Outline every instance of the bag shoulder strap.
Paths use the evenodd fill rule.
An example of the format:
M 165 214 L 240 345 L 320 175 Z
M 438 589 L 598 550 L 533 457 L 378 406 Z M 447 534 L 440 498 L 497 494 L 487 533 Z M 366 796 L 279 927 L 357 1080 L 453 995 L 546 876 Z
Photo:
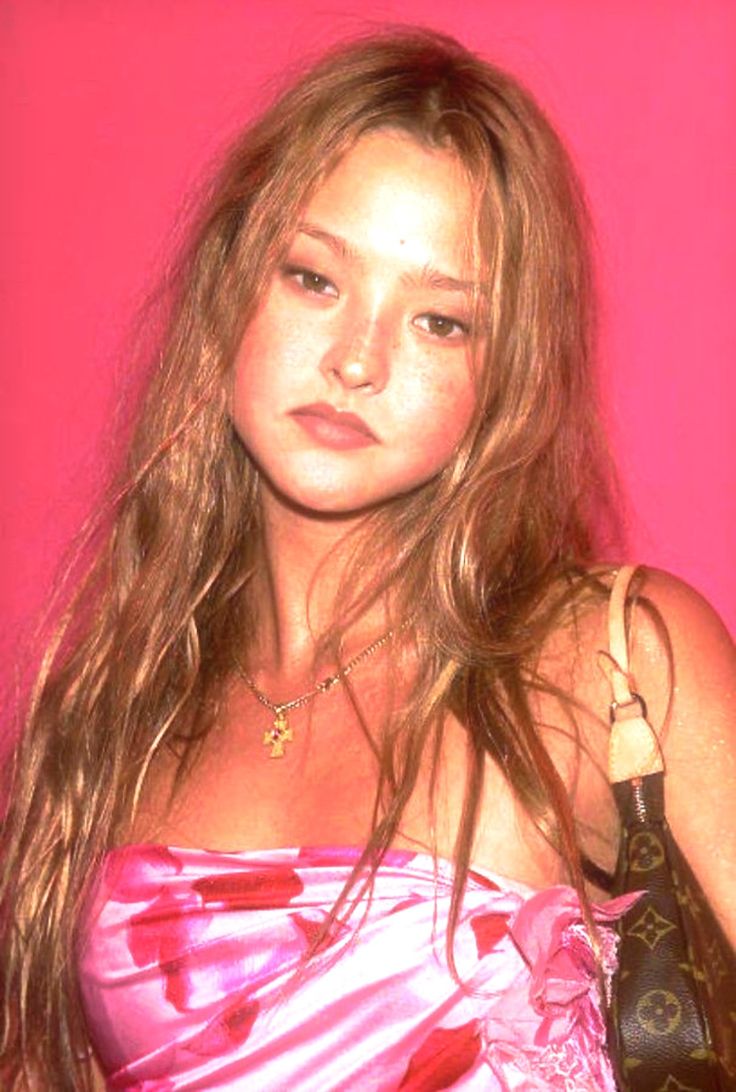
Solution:
M 645 701 L 637 691 L 630 672 L 628 635 L 626 630 L 625 609 L 630 584 L 638 566 L 628 565 L 620 568 L 613 583 L 609 602 L 608 625 L 609 650 L 599 654 L 599 661 L 609 681 L 613 693 L 610 708 L 611 730 L 609 744 L 608 771 L 610 783 L 627 781 L 663 771 L 664 765 L 658 737 L 648 720 Z

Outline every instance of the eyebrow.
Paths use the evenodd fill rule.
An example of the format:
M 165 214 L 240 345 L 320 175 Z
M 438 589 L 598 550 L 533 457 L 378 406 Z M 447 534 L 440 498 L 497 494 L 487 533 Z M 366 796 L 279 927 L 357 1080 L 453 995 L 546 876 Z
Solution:
M 474 282 L 457 278 L 441 271 L 428 263 L 416 271 L 407 270 L 401 277 L 402 282 L 412 287 L 428 287 L 445 291 L 460 292 L 467 295 L 473 294 L 478 287 Z M 362 256 L 347 240 L 310 222 L 301 222 L 297 227 L 297 232 L 304 234 L 324 244 L 340 257 L 356 265 L 364 264 Z

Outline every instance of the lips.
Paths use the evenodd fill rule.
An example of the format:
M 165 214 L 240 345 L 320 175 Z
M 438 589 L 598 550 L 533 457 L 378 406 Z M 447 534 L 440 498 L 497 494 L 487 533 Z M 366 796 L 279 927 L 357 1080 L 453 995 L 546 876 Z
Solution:
M 352 440 L 358 445 L 378 442 L 377 438 L 363 419 L 355 414 L 337 409 L 329 403 L 314 403 L 297 408 L 289 413 L 309 431 L 328 441 L 333 438 L 335 442 L 344 441 L 347 445 Z

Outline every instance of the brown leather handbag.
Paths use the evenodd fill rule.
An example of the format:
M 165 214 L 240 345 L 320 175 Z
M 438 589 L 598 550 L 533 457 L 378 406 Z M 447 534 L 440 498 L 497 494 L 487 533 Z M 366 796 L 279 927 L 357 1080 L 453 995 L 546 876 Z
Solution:
M 736 1088 L 736 956 L 706 900 L 704 893 L 673 837 L 665 817 L 663 763 L 657 737 L 647 719 L 646 706 L 630 675 L 624 611 L 628 587 L 636 567 L 628 566 L 619 571 L 612 590 L 609 619 L 610 653 L 608 671 L 613 690 L 609 774 L 623 826 L 613 894 L 644 891 L 641 897 L 619 922 L 619 968 L 614 980 L 609 1022 L 609 1047 L 621 1092 L 734 1092 Z

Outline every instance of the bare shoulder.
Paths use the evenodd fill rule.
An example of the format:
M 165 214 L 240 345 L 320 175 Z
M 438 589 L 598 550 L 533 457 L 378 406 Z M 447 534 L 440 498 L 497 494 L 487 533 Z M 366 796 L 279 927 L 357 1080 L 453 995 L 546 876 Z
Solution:
M 627 616 L 632 687 L 646 700 L 649 720 L 659 737 L 665 758 L 666 815 L 676 838 L 736 946 L 736 751 L 736 649 L 716 611 L 700 594 L 682 580 L 659 570 L 641 567 L 632 582 Z M 575 700 L 578 737 L 584 751 L 573 799 L 579 819 L 592 824 L 595 815 L 615 827 L 616 819 L 607 785 L 608 709 L 612 696 L 608 680 L 601 668 L 601 652 L 608 649 L 609 594 L 614 570 L 591 572 L 589 581 L 583 581 L 568 619 L 551 634 L 542 651 L 540 670 L 543 677 Z M 562 773 L 573 748 L 568 746 L 567 755 L 553 735 L 550 750 Z M 541 706 L 541 719 L 552 723 L 561 716 L 552 702 Z
M 665 758 L 666 812 L 673 831 L 736 945 L 736 889 L 732 879 L 736 871 L 736 717 L 733 710 L 736 697 L 736 647 L 715 610 L 699 593 L 682 581 L 662 571 L 644 569 L 639 578 L 638 593 L 631 614 L 631 672 L 637 689 L 647 700 L 651 722 L 659 734 Z
M 697 652 L 692 640 L 705 641 L 707 651 L 717 657 L 724 656 L 732 666 L 734 661 L 734 644 L 724 624 L 713 606 L 697 591 L 683 580 L 663 570 L 643 567 L 637 571 L 638 583 L 636 590 L 639 600 L 651 605 L 664 623 L 674 642 L 680 644 L 680 652 L 686 655 Z
M 708 739 L 711 744 L 719 738 L 724 747 L 735 742 L 733 704 L 736 693 L 736 647 L 716 611 L 698 592 L 682 580 L 660 570 L 641 569 L 630 621 L 631 670 L 639 690 L 646 695 L 652 721 L 659 732 L 665 749 L 675 755 L 680 747 Z
M 705 730 L 713 735 L 713 725 L 724 724 L 723 737 L 734 736 L 733 702 L 736 697 L 736 647 L 720 617 L 704 597 L 684 581 L 664 571 L 640 566 L 630 588 L 627 621 L 631 672 L 637 689 L 646 700 L 651 720 L 666 748 L 677 746 L 687 735 L 702 737 Z M 573 665 L 573 692 L 600 712 L 606 709 L 611 693 L 598 664 L 598 654 L 608 646 L 609 589 L 613 570 L 601 578 L 597 596 L 580 595 L 571 623 L 554 631 L 544 650 L 545 669 L 557 676 L 566 666 Z M 699 710 L 700 718 L 684 714 Z M 704 718 L 711 727 L 704 727 Z

